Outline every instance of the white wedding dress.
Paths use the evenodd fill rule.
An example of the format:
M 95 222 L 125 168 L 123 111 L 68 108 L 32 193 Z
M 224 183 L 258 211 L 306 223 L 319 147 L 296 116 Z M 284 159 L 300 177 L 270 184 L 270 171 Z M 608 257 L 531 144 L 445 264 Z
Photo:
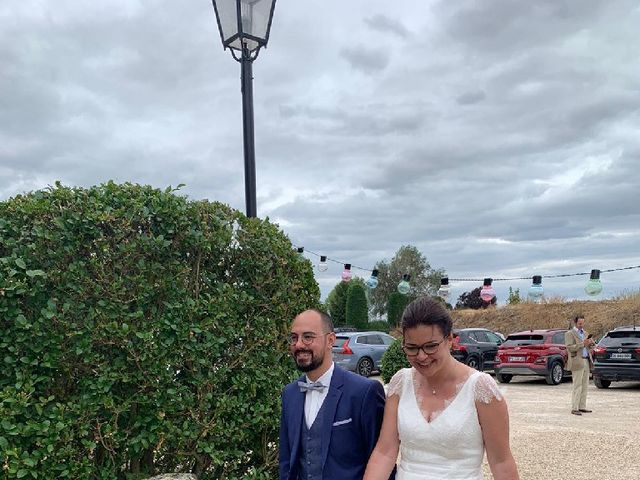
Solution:
M 405 368 L 396 373 L 388 385 L 387 397 L 399 394 L 397 425 L 400 441 L 400 459 L 397 470 L 396 480 L 483 480 L 481 467 L 484 454 L 484 445 L 476 408 L 476 400 L 487 404 L 494 400 L 502 401 L 502 396 L 493 378 L 482 372 L 472 372 L 463 383 L 457 385 L 456 394 L 446 402 L 443 410 L 433 413 L 428 422 L 419 406 L 421 398 L 416 393 L 419 374 L 412 368 Z

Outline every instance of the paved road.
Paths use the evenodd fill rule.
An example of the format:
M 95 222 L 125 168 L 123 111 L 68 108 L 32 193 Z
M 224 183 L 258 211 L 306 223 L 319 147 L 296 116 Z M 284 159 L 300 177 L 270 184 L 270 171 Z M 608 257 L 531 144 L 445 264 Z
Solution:
M 570 414 L 571 381 L 555 386 L 548 386 L 543 379 L 516 377 L 511 383 L 499 385 L 509 404 L 511 431 L 511 446 L 519 468 L 521 480 L 564 480 L 572 478 L 579 480 L 640 480 L 640 383 L 620 382 L 605 390 L 597 389 L 593 384 L 589 384 L 588 407 L 595 412 L 580 417 Z M 485 461 L 484 470 L 486 479 L 493 478 Z

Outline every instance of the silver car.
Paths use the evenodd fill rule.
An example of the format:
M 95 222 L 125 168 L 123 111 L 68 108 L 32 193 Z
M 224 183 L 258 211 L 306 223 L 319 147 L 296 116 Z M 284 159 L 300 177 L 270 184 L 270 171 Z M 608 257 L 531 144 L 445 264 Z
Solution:
M 379 371 L 382 357 L 384 353 L 393 342 L 394 338 L 386 333 L 374 331 L 362 332 L 340 332 L 336 333 L 336 342 L 332 350 L 332 354 L 335 364 L 343 368 L 357 373 L 366 377 L 370 376 L 373 371 Z

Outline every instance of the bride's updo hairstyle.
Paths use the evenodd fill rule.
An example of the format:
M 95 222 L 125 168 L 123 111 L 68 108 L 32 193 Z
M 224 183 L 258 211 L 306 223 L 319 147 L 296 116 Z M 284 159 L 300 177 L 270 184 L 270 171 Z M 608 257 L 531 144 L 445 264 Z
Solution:
M 442 303 L 430 297 L 426 296 L 412 301 L 404 310 L 401 322 L 401 326 L 403 334 L 408 329 L 417 327 L 421 325 L 431 326 L 431 325 L 439 327 L 445 338 L 451 334 L 452 328 L 452 320 L 448 312 Z

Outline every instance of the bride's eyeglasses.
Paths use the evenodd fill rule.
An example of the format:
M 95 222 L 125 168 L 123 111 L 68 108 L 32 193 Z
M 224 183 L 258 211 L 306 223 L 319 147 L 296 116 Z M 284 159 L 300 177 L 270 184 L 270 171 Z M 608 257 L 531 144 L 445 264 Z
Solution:
M 446 339 L 446 337 L 439 342 L 434 342 L 426 343 L 422 345 L 418 346 L 411 346 L 403 345 L 402 348 L 404 352 L 407 356 L 417 356 L 420 350 L 421 350 L 427 355 L 433 354 L 437 352 L 440 346 Z

